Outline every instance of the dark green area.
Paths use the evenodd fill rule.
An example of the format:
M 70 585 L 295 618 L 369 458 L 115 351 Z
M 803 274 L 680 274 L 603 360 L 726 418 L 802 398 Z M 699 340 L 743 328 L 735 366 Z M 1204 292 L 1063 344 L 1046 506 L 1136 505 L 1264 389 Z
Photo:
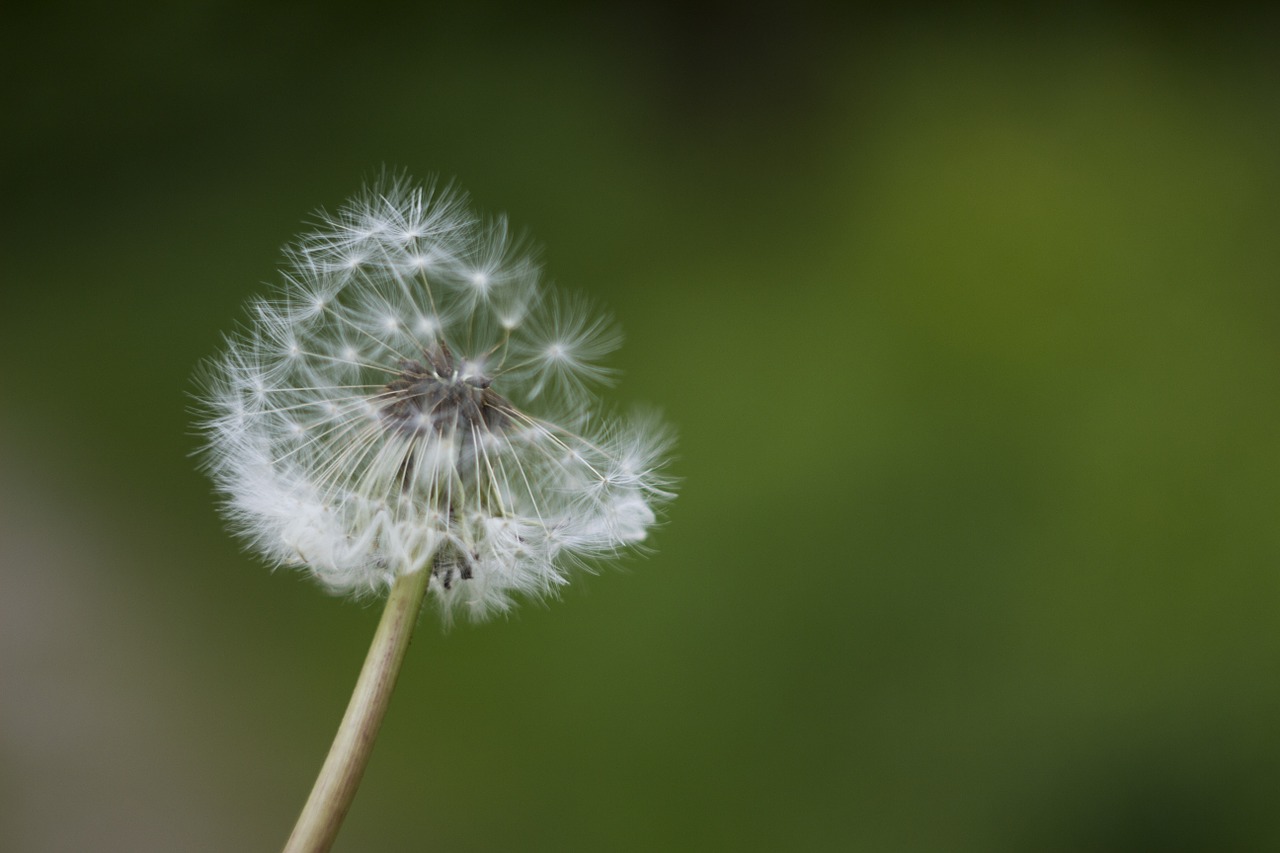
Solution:
M 98 621 L 83 625 L 29 592 L 52 577 L 81 577 L 51 549 L 11 549 L 0 595 L 48 623 L 101 673 L 88 701 L 164 717 L 164 734 L 123 749 L 137 764 L 84 774 L 46 817 L 20 762 L 0 762 L 0 847 L 49 850 L 120 774 L 146 776 L 157 743 L 178 754 L 179 777 L 139 783 L 128 834 L 108 828 L 92 849 L 271 849 L 283 841 L 327 748 L 378 614 L 376 605 L 334 601 L 296 575 L 266 571 L 225 533 L 191 453 L 190 375 L 275 272 L 280 250 L 317 206 L 333 207 L 384 166 L 456 178 L 482 210 L 504 211 L 543 245 L 549 278 L 610 305 L 627 334 L 617 400 L 657 404 L 679 429 L 680 494 L 650 556 L 578 581 L 558 603 L 522 607 L 509 621 L 444 633 L 425 619 L 338 850 L 1228 851 L 1280 848 L 1280 182 L 1280 78 L 1273 21 L 1247 8 L 1164 12 L 1100 5 L 1059 18 L 921 11 L 869 17 L 807 5 L 771 13 L 647 8 L 380 12 L 294 6 L 159 5 L 34 12 L 0 36 L 11 66 L 4 106 L 0 427 L 10 503 L 31 515 L 31 541 L 83 545 Z M 168 786 L 191 793 L 178 806 L 144 794 Z M 59 743 L 63 718 L 50 710 L 45 736 Z

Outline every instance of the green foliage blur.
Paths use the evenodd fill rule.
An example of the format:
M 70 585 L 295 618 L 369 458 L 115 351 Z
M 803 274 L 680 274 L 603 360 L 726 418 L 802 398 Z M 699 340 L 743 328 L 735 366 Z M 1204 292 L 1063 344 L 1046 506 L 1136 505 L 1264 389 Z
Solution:
M 1051 15 L 927 7 L 872 15 L 830 7 L 426 5 L 396 12 L 339 6 L 146 3 L 126 8 L 40 6 L 6 27 L 0 257 L 0 850 L 275 850 L 284 841 L 327 749 L 378 616 L 377 603 L 333 600 L 299 574 L 269 572 L 225 533 L 194 453 L 191 376 L 275 273 L 281 250 L 317 207 L 334 207 L 385 166 L 458 180 L 481 210 L 504 211 L 542 245 L 548 277 L 610 305 L 625 331 L 618 405 L 655 404 L 678 429 L 680 493 L 649 555 L 576 582 L 558 603 L 523 606 L 510 620 L 445 632 L 425 617 L 337 851 L 1211 851 L 1280 849 L 1280 168 L 1280 79 L 1273 19 L 1247 7 L 1094 6 Z

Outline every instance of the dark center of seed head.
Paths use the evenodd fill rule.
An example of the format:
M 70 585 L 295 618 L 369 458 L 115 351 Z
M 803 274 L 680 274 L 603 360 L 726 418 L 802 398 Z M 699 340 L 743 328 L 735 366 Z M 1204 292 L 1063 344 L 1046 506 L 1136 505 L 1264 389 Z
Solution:
M 396 374 L 379 395 L 383 423 L 388 429 L 409 437 L 421 436 L 431 433 L 441 435 L 455 433 L 467 444 L 481 431 L 500 431 L 510 423 L 511 403 L 491 389 L 492 378 L 482 374 L 459 375 L 458 364 L 447 344 L 442 341 L 422 350 L 422 360 L 400 360 L 396 366 Z

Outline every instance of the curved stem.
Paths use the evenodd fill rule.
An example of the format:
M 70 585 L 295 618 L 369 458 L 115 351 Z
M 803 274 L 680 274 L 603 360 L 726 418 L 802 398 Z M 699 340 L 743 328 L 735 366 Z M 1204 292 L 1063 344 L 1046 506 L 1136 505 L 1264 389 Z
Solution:
M 283 853 L 323 853 L 330 849 L 352 802 L 368 761 L 403 659 L 415 626 L 431 573 L 428 566 L 401 576 L 393 585 L 348 706 L 324 764 L 285 848 Z

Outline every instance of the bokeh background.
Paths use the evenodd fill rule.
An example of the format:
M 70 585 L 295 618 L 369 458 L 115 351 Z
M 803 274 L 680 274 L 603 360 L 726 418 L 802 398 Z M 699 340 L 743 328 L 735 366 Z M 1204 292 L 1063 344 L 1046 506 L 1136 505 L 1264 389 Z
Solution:
M 819 4 L 374 7 L 148 2 L 75 7 L 51 3 L 6 16 L 0 218 L 0 850 L 206 851 L 279 849 L 328 746 L 378 616 L 377 606 L 331 599 L 298 574 L 269 572 L 225 533 L 195 461 L 190 376 L 276 270 L 281 250 L 318 206 L 334 207 L 384 166 L 456 178 L 482 210 L 504 211 L 542 244 L 549 277 L 609 304 L 628 334 L 617 400 L 658 404 L 679 430 L 680 493 L 650 555 L 575 584 L 558 603 L 524 606 L 510 620 L 444 632 L 426 616 L 338 850 L 1228 851 L 1280 849 L 1280 73 L 1273 17 L 1247 6 L 1088 4 L 1054 14 L 941 5 L 878 13 Z

